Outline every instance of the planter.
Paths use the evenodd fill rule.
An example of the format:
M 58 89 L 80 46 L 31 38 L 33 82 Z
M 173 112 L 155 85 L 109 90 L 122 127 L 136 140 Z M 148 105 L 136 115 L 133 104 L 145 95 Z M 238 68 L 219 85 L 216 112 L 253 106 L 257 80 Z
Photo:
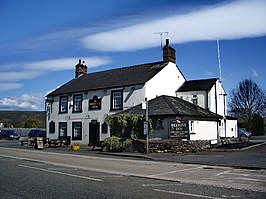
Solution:
M 71 145 L 71 150 L 76 151 L 80 150 L 80 146 L 78 145 Z

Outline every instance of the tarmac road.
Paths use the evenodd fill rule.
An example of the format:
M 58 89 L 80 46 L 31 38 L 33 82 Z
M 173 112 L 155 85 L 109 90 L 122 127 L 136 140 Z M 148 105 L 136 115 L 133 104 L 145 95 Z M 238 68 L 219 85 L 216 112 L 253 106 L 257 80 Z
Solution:
M 34 161 L 60 166 L 67 166 L 71 168 L 86 169 L 91 171 L 122 175 L 127 176 L 132 176 L 180 182 L 211 186 L 258 191 L 266 192 L 266 173 L 264 168 L 249 169 L 242 169 L 225 166 L 207 166 L 203 163 L 203 159 L 210 161 L 215 157 L 218 159 L 227 155 L 231 157 L 226 160 L 233 162 L 238 161 L 232 158 L 237 157 L 236 153 L 250 154 L 254 154 L 259 152 L 261 148 L 265 150 L 265 145 L 263 144 L 244 151 L 221 153 L 213 153 L 202 155 L 173 156 L 162 154 L 157 154 L 168 160 L 167 162 L 163 161 L 150 161 L 156 154 L 146 154 L 145 158 L 143 155 L 140 157 L 148 159 L 146 160 L 136 160 L 131 158 L 135 154 L 126 154 L 128 159 L 113 158 L 109 155 L 104 158 L 102 153 L 94 152 L 93 153 L 87 150 L 82 150 L 76 153 L 65 147 L 59 148 L 52 148 L 41 150 L 33 150 L 32 147 L 25 147 L 28 149 L 5 147 L 0 147 L 0 156 L 3 157 Z M 177 160 L 183 157 L 183 158 L 188 157 L 190 160 L 189 164 L 185 164 Z M 195 164 L 190 161 L 194 160 L 197 161 L 201 160 L 201 164 Z M 246 157 L 244 162 L 249 161 Z M 266 156 L 255 156 L 260 158 Z M 124 154 L 115 154 L 119 156 Z M 0 146 L 4 142 L 0 142 Z M 157 156 L 158 160 L 161 157 Z M 196 157 L 201 157 L 196 160 Z M 248 153 L 247 151 L 252 151 Z

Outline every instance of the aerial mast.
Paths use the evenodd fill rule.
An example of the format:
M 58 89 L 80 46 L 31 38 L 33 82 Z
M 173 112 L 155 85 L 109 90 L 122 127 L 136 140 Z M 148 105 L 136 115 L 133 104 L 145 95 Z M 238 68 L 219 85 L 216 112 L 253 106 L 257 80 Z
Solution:
M 163 48 L 162 39 L 163 35 L 165 35 L 165 37 L 167 37 L 169 32 L 156 32 L 153 34 L 159 34 L 160 36 L 161 48 L 161 52 Z M 163 57 L 163 52 L 162 55 Z
M 219 77 L 221 83 L 222 80 L 222 73 L 221 64 L 220 51 L 219 40 L 217 37 L 217 49 L 218 59 L 219 73 Z

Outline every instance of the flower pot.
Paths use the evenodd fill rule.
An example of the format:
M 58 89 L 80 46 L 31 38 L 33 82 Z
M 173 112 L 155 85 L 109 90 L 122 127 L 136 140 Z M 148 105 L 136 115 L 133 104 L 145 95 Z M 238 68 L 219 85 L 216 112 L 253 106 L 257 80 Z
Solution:
M 76 151 L 80 149 L 80 146 L 78 145 L 71 145 L 71 150 Z

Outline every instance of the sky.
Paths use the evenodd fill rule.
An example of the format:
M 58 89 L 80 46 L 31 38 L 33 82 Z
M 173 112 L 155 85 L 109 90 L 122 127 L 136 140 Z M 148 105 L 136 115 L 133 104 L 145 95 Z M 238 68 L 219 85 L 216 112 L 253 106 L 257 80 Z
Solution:
M 214 78 L 220 78 L 218 58 L 217 38 L 219 43 L 222 82 L 227 94 L 236 87 L 242 79 L 250 78 L 257 83 L 259 87 L 265 90 L 266 80 L 266 0 L 133 0 L 99 0 L 95 1 L 83 0 L 0 0 L 0 110 L 13 110 L 44 111 L 45 107 L 44 103 L 45 97 L 48 93 L 74 78 L 75 74 L 74 68 L 79 59 L 83 59 L 88 67 L 88 73 L 158 61 L 162 61 L 161 43 L 165 45 L 165 39 L 169 37 L 171 46 L 176 49 L 176 63 L 187 80 Z

